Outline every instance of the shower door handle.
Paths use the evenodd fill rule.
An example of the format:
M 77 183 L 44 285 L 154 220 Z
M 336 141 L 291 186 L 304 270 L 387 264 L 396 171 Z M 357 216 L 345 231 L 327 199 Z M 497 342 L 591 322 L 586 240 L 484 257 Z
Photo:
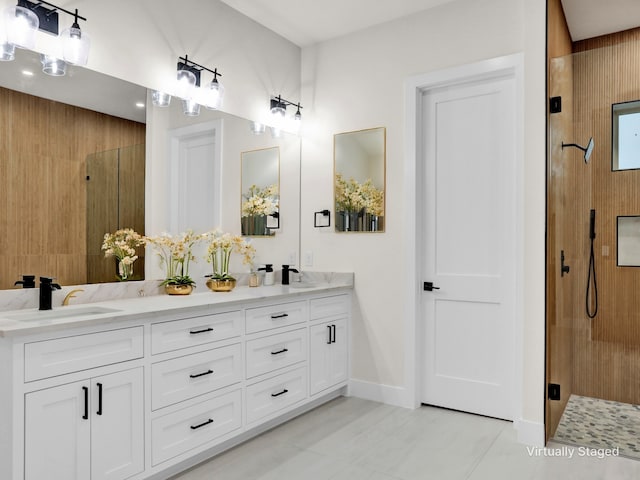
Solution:
M 566 272 L 567 275 L 570 271 L 570 266 L 564 264 L 565 259 L 564 250 L 561 250 L 561 276 L 562 278 Z
M 424 282 L 423 286 L 423 290 L 426 291 L 431 291 L 440 289 L 440 287 L 435 287 L 433 284 L 433 282 Z

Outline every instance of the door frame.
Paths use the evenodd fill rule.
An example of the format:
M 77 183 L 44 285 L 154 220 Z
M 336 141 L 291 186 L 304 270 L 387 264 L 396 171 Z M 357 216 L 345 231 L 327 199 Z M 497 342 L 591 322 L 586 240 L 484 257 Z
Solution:
M 424 325 L 421 319 L 422 313 L 421 300 L 421 263 L 422 251 L 419 247 L 422 243 L 420 218 L 422 210 L 419 206 L 423 200 L 421 190 L 423 174 L 422 165 L 418 160 L 423 154 L 419 141 L 422 135 L 422 94 L 428 90 L 507 75 L 513 76 L 515 82 L 516 122 L 516 141 L 515 176 L 514 181 L 516 185 L 515 266 L 516 292 L 515 304 L 514 345 L 513 417 L 516 430 L 523 417 L 523 399 L 522 395 L 524 364 L 523 359 L 524 297 L 524 107 L 524 54 L 518 53 L 411 77 L 405 81 L 405 148 L 406 154 L 404 174 L 406 217 L 403 234 L 406 244 L 403 261 L 407 285 L 404 301 L 405 307 L 405 365 L 406 407 L 417 408 L 421 403 L 424 361 L 420 352 L 424 335 Z

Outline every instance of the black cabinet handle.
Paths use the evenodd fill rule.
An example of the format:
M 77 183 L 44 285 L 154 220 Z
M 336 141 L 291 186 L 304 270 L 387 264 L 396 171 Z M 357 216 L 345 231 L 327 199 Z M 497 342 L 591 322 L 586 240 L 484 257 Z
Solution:
M 97 383 L 98 391 L 98 409 L 96 413 L 98 415 L 102 415 L 103 405 L 103 387 L 102 383 Z
M 288 393 L 288 391 L 287 389 L 283 389 L 281 392 L 273 394 L 270 395 L 273 397 L 277 397 L 282 395 Z
M 213 328 L 210 327 L 205 329 L 194 331 L 193 331 L 188 332 L 192 335 L 196 335 L 198 334 L 205 333 L 213 331 Z
M 328 339 L 327 344 L 331 344 L 332 342 L 332 329 L 331 325 L 327 325 L 328 331 Z
M 208 419 L 208 420 L 198 425 L 192 426 L 189 427 L 193 430 L 195 430 L 210 424 L 214 422 L 214 420 L 212 419 Z
M 209 369 L 208 371 L 198 374 L 192 374 L 191 373 L 190 378 L 196 378 L 212 374 L 214 373 L 213 370 Z
M 433 282 L 425 282 L 424 281 L 423 286 L 424 291 L 431 291 L 440 289 L 440 287 L 435 287 L 433 284 Z
M 88 387 L 84 386 L 82 387 L 84 394 L 84 413 L 82 417 L 82 419 L 88 420 L 87 419 L 89 418 L 88 413 L 88 404 L 89 400 L 88 395 L 89 390 Z
M 275 352 L 271 352 L 271 355 L 277 355 L 283 353 L 288 352 L 288 349 L 286 348 L 282 348 L 284 349 Z
M 289 317 L 287 313 L 282 313 L 284 314 L 272 315 L 271 314 L 271 319 L 277 319 Z
M 336 325 L 334 324 L 330 326 L 333 333 L 331 343 L 336 343 Z

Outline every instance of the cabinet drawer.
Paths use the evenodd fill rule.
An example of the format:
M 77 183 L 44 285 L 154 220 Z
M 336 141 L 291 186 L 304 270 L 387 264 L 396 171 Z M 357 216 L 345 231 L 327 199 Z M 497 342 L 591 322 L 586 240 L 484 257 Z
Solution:
M 67 337 L 24 344 L 25 381 L 31 381 L 126 361 L 143 357 L 143 327 L 139 326 L 90 334 Z
M 284 367 L 306 360 L 307 356 L 307 329 L 303 328 L 292 331 L 251 340 L 246 343 L 246 350 L 247 366 L 246 370 L 247 378 L 251 378 Z
M 151 329 L 151 346 L 152 354 L 156 354 L 230 338 L 242 335 L 242 311 L 237 311 L 223 313 L 152 324 Z
M 246 310 L 246 333 L 252 333 L 303 322 L 306 321 L 306 317 L 307 311 L 306 302 L 295 302 L 249 309 Z
M 230 346 L 214 349 L 161 362 L 152 365 L 152 409 L 155 410 L 232 384 L 242 380 L 242 348 L 240 343 Z
M 305 399 L 307 390 L 307 378 L 306 367 L 302 367 L 292 371 L 258 383 L 247 387 L 247 423 L 251 423 Z
M 340 316 L 348 314 L 349 310 L 349 295 L 344 294 L 334 296 L 312 299 L 310 300 L 309 313 L 310 319 L 313 320 L 336 316 Z
M 189 451 L 241 427 L 241 413 L 242 397 L 239 389 L 170 414 L 152 420 L 152 462 L 154 466 L 171 458 Z

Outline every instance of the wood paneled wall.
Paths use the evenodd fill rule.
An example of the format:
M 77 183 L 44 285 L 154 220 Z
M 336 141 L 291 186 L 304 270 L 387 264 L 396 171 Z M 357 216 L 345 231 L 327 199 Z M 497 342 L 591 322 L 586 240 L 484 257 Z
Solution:
M 23 274 L 52 275 L 62 284 L 86 284 L 86 168 L 85 159 L 88 154 L 145 142 L 145 125 L 9 90 L 0 88 L 0 221 L 0 289 L 12 288 L 14 283 Z
M 586 268 L 580 274 L 574 287 L 574 390 L 576 394 L 632 403 L 640 405 L 640 294 L 640 268 L 616 267 L 616 216 L 621 215 L 640 215 L 640 170 L 611 172 L 611 104 L 640 99 L 640 28 L 619 33 L 578 42 L 574 46 L 574 138 L 576 142 L 585 144 L 592 135 L 596 145 L 589 164 L 582 167 L 587 176 L 575 188 L 572 201 L 580 207 L 576 215 L 576 250 L 580 256 L 575 260 L 586 267 L 588 259 L 589 209 L 596 209 L 595 263 L 597 275 L 599 310 L 595 319 L 589 319 L 585 313 Z

